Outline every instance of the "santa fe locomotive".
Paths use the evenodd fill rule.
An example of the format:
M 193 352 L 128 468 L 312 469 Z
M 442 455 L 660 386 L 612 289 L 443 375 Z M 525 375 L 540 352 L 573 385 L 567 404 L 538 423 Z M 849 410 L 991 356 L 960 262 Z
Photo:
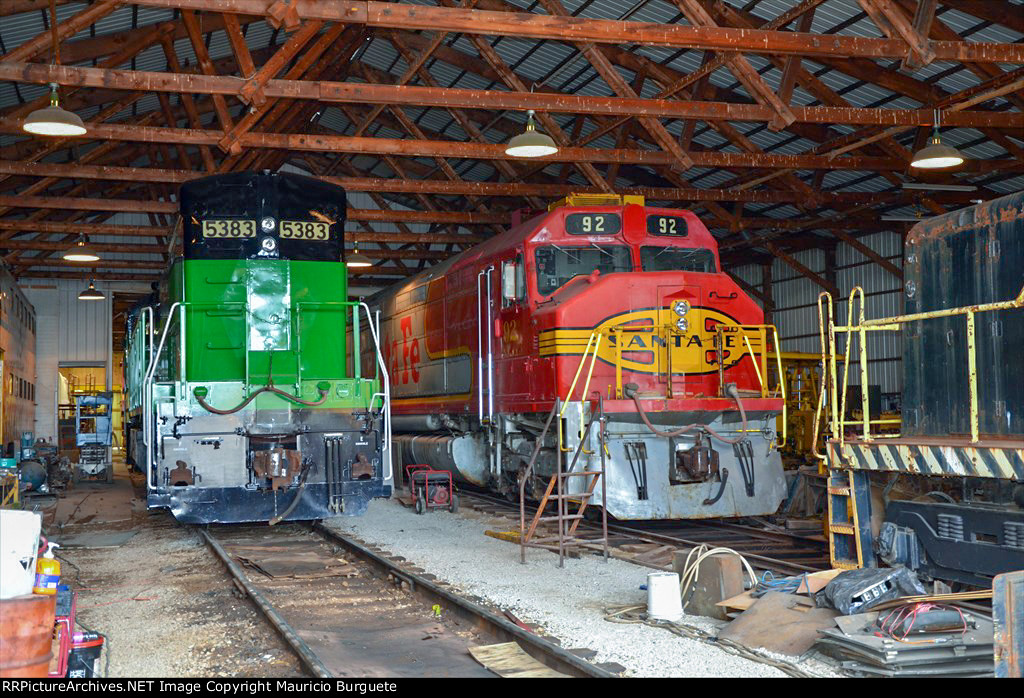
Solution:
M 184 184 L 180 192 L 184 257 L 175 260 L 154 296 L 130 313 L 125 365 L 129 457 L 148 477 L 148 506 L 169 508 L 178 520 L 194 523 L 311 519 L 364 513 L 370 499 L 390 495 L 392 479 L 387 419 L 388 397 L 383 361 L 371 363 L 369 372 L 363 372 L 358 345 L 349 346 L 348 328 L 367 329 L 375 356 L 377 329 L 365 305 L 347 301 L 347 271 L 342 258 L 346 197 L 343 188 L 297 175 L 244 172 L 203 178 Z
M 692 212 L 644 206 L 643 199 L 583 195 L 569 198 L 540 215 L 368 299 L 381 312 L 384 352 L 391 376 L 396 454 L 404 464 L 423 464 L 452 473 L 459 480 L 518 496 L 520 482 L 533 458 L 525 491 L 538 500 L 558 469 L 597 467 L 600 450 L 604 450 L 608 513 L 620 519 L 679 519 L 761 515 L 774 513 L 786 492 L 774 425 L 785 401 L 768 386 L 778 369 L 774 328 L 763 325 L 763 311 L 720 267 L 716 241 Z M 587 431 L 584 426 L 597 414 L 605 416 L 604 448 L 598 448 L 598 430 Z M 587 477 L 569 479 L 567 493 L 583 494 Z M 543 429 L 557 401 L 557 428 Z M 574 467 L 570 457 L 582 443 L 582 456 Z

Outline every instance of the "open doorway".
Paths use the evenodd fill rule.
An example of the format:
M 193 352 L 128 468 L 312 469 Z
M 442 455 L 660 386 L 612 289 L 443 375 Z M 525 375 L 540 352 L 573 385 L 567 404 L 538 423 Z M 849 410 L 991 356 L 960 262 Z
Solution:
M 104 362 L 94 363 L 61 363 L 58 367 L 57 394 L 58 400 L 58 449 L 61 455 L 66 455 L 73 462 L 77 462 L 78 456 L 76 441 L 76 400 L 81 397 L 102 395 L 109 392 L 107 385 L 107 368 Z M 120 445 L 120 391 L 116 390 L 112 396 L 114 401 L 110 416 L 114 418 L 113 431 L 114 445 Z

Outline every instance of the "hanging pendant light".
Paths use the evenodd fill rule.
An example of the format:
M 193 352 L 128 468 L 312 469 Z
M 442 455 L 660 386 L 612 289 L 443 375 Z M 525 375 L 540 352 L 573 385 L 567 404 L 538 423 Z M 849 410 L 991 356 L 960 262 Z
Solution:
M 346 255 L 346 266 L 350 268 L 363 268 L 372 267 L 373 263 L 369 258 L 358 251 L 358 242 L 354 242 L 354 250 L 352 255 Z
M 78 295 L 78 300 L 105 300 L 105 296 L 102 292 L 95 288 L 94 283 L 91 279 L 89 285 L 89 286 Z
M 36 135 L 56 137 L 83 136 L 87 130 L 81 118 L 73 112 L 64 109 L 59 106 L 58 89 L 57 83 L 50 83 L 51 90 L 49 106 L 31 112 L 22 124 L 23 131 Z M 50 24 L 52 32 L 53 66 L 60 66 L 60 42 L 57 29 L 56 5 L 55 0 L 50 0 Z
M 956 148 L 943 144 L 939 133 L 940 121 L 940 111 L 935 109 L 934 129 L 928 145 L 916 152 L 911 161 L 911 167 L 922 169 L 943 169 L 957 166 L 963 164 L 965 158 Z
M 63 109 L 59 105 L 56 83 L 51 83 L 50 105 L 44 108 L 36 110 L 30 113 L 23 123 L 22 130 L 35 135 L 58 137 L 80 136 L 88 132 L 81 118 L 73 112 Z
M 92 262 L 99 261 L 100 257 L 88 243 L 87 239 L 84 235 L 80 235 L 73 246 L 67 249 L 62 256 L 64 260 L 76 262 Z
M 509 156 L 529 158 L 545 156 L 554 154 L 558 152 L 558 147 L 550 136 L 535 130 L 534 110 L 528 110 L 528 116 L 524 133 L 515 136 L 508 142 L 505 152 Z

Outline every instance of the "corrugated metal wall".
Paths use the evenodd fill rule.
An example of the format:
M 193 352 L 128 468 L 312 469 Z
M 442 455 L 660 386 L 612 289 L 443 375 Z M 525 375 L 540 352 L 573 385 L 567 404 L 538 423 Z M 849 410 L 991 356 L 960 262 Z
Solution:
M 107 297 L 102 301 L 79 301 L 77 296 L 85 287 L 84 282 L 73 280 L 23 282 L 23 288 L 37 312 L 36 415 L 37 437 L 56 439 L 57 387 L 58 366 L 62 364 L 83 363 L 104 363 L 107 369 L 107 386 L 110 386 L 112 327 L 112 288 L 99 281 L 96 285 Z
M 772 293 L 775 306 L 774 321 L 779 330 L 783 351 L 819 353 L 817 297 L 824 289 L 779 259 L 772 264 Z M 902 312 L 902 284 L 898 278 L 845 243 L 838 243 L 835 252 L 835 282 L 842 294 L 843 300 L 836 303 L 836 321 L 845 325 L 847 317 L 847 299 L 855 285 L 863 288 L 866 301 L 865 318 L 888 317 Z M 897 394 L 901 392 L 901 341 L 898 332 L 873 332 L 868 335 L 869 383 L 880 385 L 883 393 Z M 902 269 L 902 240 L 900 234 L 884 232 L 862 237 L 860 241 Z M 809 250 L 792 254 L 795 259 L 820 276 L 826 277 L 826 253 L 822 250 Z M 758 289 L 762 283 L 762 267 L 755 265 L 746 265 L 729 270 Z M 858 363 L 851 361 L 851 384 L 859 384 Z

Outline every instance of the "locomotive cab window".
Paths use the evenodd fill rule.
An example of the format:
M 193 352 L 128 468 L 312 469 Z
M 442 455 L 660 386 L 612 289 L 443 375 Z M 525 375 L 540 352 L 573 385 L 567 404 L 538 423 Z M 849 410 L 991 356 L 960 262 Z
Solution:
M 566 216 L 565 221 L 565 229 L 567 233 L 575 235 L 613 235 L 619 233 L 621 229 L 621 219 L 618 214 L 606 213 L 579 213 Z
M 647 231 L 649 235 L 665 236 L 684 237 L 688 235 L 686 218 L 675 216 L 652 215 L 647 217 Z
M 598 269 L 602 274 L 632 271 L 632 261 L 629 247 L 619 245 L 599 245 L 594 243 L 589 246 L 572 246 L 550 245 L 537 248 L 535 254 L 538 290 L 541 295 L 549 295 L 576 277 L 588 275 Z
M 641 250 L 641 260 L 642 270 L 646 272 L 663 271 L 682 271 L 706 273 L 716 273 L 715 259 L 712 251 L 704 248 L 695 248 L 644 246 Z

